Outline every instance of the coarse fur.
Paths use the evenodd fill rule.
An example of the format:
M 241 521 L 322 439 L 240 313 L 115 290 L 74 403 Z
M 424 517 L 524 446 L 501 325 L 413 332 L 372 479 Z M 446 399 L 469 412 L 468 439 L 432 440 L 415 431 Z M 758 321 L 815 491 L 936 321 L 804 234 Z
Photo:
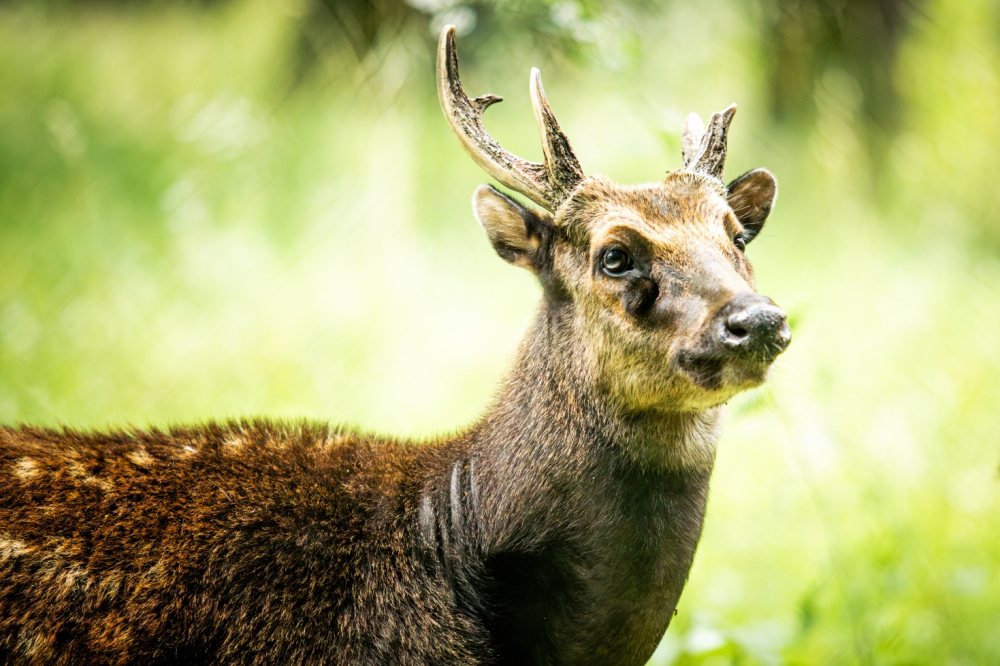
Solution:
M 552 213 L 526 207 L 487 185 L 476 191 L 473 208 L 499 256 L 536 274 L 544 289 L 540 307 L 493 405 L 479 422 L 452 438 L 408 443 L 313 423 L 247 421 L 165 430 L 94 433 L 0 427 L 0 662 L 10 664 L 125 664 L 562 665 L 641 665 L 649 658 L 673 616 L 700 536 L 724 402 L 740 391 L 760 384 L 788 340 L 784 314 L 754 291 L 752 270 L 741 248 L 759 232 L 776 196 L 773 178 L 765 170 L 752 171 L 727 186 L 711 175 L 679 169 L 657 183 L 624 188 L 598 175 L 581 180 Z M 762 342 L 737 325 L 748 312 L 771 327 Z M 626 253 L 625 271 L 609 269 L 610 250 Z

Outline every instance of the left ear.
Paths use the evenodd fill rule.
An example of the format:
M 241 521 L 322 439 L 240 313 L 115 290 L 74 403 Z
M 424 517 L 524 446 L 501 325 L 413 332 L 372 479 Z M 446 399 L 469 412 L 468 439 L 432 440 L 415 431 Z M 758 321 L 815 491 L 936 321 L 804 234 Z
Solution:
M 771 173 L 765 169 L 761 168 L 750 171 L 731 181 L 727 188 L 728 194 L 728 203 L 745 229 L 744 240 L 748 242 L 758 235 L 770 213 L 777 196 L 777 182 Z

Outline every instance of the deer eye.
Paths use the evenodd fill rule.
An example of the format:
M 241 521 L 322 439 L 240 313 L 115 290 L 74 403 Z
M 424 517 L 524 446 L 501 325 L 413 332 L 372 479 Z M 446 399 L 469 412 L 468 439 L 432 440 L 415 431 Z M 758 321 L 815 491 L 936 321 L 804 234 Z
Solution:
M 740 235 L 737 235 L 734 240 L 734 243 L 741 252 L 745 251 L 746 241 L 744 237 Z
M 627 252 L 619 248 L 612 248 L 606 251 L 602 259 L 602 267 L 606 274 L 610 276 L 620 276 L 632 268 L 632 260 Z

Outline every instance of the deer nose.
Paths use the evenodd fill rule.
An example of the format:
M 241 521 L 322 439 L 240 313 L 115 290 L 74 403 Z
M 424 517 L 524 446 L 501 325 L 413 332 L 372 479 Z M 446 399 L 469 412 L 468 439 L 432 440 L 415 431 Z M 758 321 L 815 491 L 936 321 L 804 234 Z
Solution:
M 790 342 L 791 334 L 785 312 L 767 299 L 758 296 L 746 299 L 724 317 L 720 338 L 721 344 L 729 350 L 750 356 L 772 359 L 785 350 Z

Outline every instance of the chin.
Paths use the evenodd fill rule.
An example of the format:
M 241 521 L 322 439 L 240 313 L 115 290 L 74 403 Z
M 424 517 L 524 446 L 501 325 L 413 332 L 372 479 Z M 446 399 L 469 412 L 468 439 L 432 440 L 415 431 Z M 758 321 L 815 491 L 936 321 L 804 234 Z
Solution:
M 757 386 L 767 380 L 775 358 L 742 358 L 727 354 L 707 353 L 694 353 L 682 351 L 676 355 L 672 364 L 674 373 L 685 377 L 689 383 L 701 390 L 710 393 L 728 390 L 743 390 Z
M 609 398 L 617 395 L 617 401 L 626 411 L 636 413 L 649 411 L 671 413 L 704 411 L 724 404 L 740 393 L 760 386 L 769 378 L 774 361 L 759 362 L 731 359 L 699 359 L 697 363 L 683 362 L 673 364 L 667 374 L 651 375 L 642 374 L 620 377 L 615 381 L 605 381 L 604 386 Z
M 728 364 L 723 373 L 723 383 L 733 391 L 733 395 L 739 392 L 758 387 L 767 381 L 773 368 L 773 360 L 765 362 L 739 362 Z
M 765 363 L 754 363 L 738 362 L 721 363 L 710 372 L 705 372 L 705 366 L 696 366 L 693 372 L 684 367 L 677 373 L 685 389 L 676 393 L 670 401 L 676 406 L 683 404 L 682 411 L 700 411 L 722 405 L 742 392 L 759 387 L 769 378 L 774 363 L 769 361 Z

